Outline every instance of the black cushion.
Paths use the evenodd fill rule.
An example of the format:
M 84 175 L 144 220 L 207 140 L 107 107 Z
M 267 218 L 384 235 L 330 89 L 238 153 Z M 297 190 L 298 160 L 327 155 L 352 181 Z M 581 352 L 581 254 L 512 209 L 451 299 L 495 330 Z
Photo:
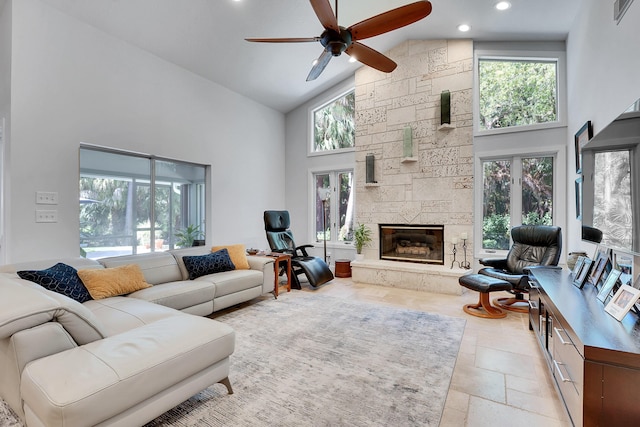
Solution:
M 509 282 L 488 276 L 477 274 L 471 274 L 469 275 L 461 276 L 459 279 L 459 284 L 470 289 L 483 293 L 487 293 L 489 292 L 511 290 L 512 286 Z
M 62 263 L 58 263 L 48 269 L 40 270 L 30 270 L 18 271 L 17 273 L 20 278 L 34 282 L 49 290 L 66 296 L 82 303 L 92 299 L 87 289 L 78 275 L 76 269 L 68 265 Z
M 209 254 L 198 256 L 183 256 L 183 260 L 186 269 L 189 274 L 189 279 L 192 280 L 205 275 L 221 272 L 235 270 L 235 266 L 231 260 L 227 248 Z

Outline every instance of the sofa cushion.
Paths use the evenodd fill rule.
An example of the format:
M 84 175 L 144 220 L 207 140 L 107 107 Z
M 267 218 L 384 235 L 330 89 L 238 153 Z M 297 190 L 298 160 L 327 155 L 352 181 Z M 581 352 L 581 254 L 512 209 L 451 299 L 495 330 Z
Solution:
M 91 296 L 78 275 L 76 269 L 63 263 L 58 263 L 44 270 L 24 270 L 16 272 L 20 278 L 34 282 L 51 291 L 59 293 L 81 303 L 92 299 Z
M 22 376 L 21 393 L 27 413 L 27 421 L 37 420 L 39 425 L 63 425 L 67 426 L 96 425 L 112 418 L 147 400 L 151 401 L 173 387 L 194 376 L 202 375 L 215 366 L 223 366 L 222 372 L 230 354 L 234 352 L 235 333 L 229 326 L 211 319 L 183 314 L 170 318 L 160 320 L 108 338 L 33 361 L 24 370 Z
M 167 252 L 155 252 L 151 253 L 119 256 L 103 258 L 98 261 L 107 268 L 117 267 L 130 264 L 137 264 L 142 271 L 146 282 L 153 285 L 168 282 L 183 280 L 182 274 L 176 260 L 172 254 Z
M 140 267 L 136 264 L 131 264 L 118 267 L 93 270 L 79 270 L 78 274 L 94 300 L 114 296 L 126 294 L 152 286 L 146 282 Z
M 237 270 L 235 271 L 223 272 L 211 275 L 208 275 L 197 278 L 196 281 L 209 281 L 214 283 L 216 288 L 215 294 L 216 298 L 260 286 L 261 287 L 263 283 L 263 273 L 255 270 Z
M 131 298 L 136 298 L 173 308 L 178 310 L 182 310 L 205 303 L 211 303 L 211 309 L 213 312 L 213 302 L 216 291 L 215 285 L 211 282 L 193 280 L 185 280 L 165 283 L 141 290 L 128 295 Z
M 189 274 L 189 279 L 192 280 L 205 275 L 228 271 L 235 270 L 235 267 L 231 260 L 227 249 L 223 249 L 209 254 L 198 256 L 184 256 L 183 261 Z
M 107 331 L 108 336 L 110 336 L 131 330 L 157 321 L 162 319 L 183 315 L 180 311 L 139 299 L 121 296 L 117 296 L 103 299 L 87 301 L 84 305 L 101 323 Z
M 79 345 L 101 339 L 108 335 L 106 330 L 96 316 L 82 304 L 60 294 L 46 290 L 33 283 L 4 277 L 0 277 L 0 302 L 0 339 L 8 338 L 19 331 L 35 327 L 48 322 L 55 321 L 62 325 L 67 332 Z M 21 282 L 27 284 L 22 286 Z
M 236 269 L 241 270 L 250 268 L 249 264 L 247 260 L 246 251 L 245 245 L 241 244 L 236 244 L 232 245 L 218 246 L 213 246 L 211 249 L 212 253 L 222 249 L 227 249 L 230 257 Z

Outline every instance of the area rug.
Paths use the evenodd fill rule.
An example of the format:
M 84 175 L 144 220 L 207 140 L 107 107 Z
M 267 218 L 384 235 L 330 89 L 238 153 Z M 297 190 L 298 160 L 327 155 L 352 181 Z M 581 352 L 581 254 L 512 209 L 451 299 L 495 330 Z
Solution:
M 266 299 L 215 318 L 232 326 L 236 332 L 236 349 L 231 359 L 230 379 L 234 390 L 234 395 L 227 395 L 224 385 L 214 385 L 151 422 L 146 426 L 437 426 L 441 417 L 465 324 L 462 319 L 302 292 L 284 293 L 277 299 Z

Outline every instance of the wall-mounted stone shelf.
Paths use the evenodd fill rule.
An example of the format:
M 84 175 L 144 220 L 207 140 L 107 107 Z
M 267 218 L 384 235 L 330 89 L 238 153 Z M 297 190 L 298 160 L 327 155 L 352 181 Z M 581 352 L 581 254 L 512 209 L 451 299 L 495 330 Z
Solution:
M 418 158 L 416 157 L 405 157 L 401 159 L 401 163 L 413 163 L 418 161 Z
M 365 188 L 368 187 L 379 187 L 380 185 L 380 183 L 376 183 L 378 182 L 374 183 L 365 183 Z
M 450 124 L 442 124 L 438 126 L 437 130 L 442 131 L 448 131 L 456 128 L 454 125 Z

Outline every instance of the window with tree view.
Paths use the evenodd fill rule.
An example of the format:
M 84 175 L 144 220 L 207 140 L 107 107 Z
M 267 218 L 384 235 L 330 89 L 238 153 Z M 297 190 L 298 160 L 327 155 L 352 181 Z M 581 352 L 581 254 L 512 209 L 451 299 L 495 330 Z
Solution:
M 317 173 L 314 174 L 315 187 L 315 239 L 318 243 L 324 240 L 328 242 L 351 242 L 353 238 L 353 215 L 354 211 L 353 200 L 353 170 L 346 170 Z
M 532 156 L 530 157 L 515 157 L 504 159 L 486 160 L 482 161 L 483 173 L 483 211 L 482 248 L 488 250 L 508 250 L 510 246 L 510 231 L 513 226 L 521 224 L 526 225 L 553 225 L 553 192 L 554 158 L 550 156 Z
M 479 102 L 479 118 L 478 127 L 479 131 L 549 123 L 558 121 L 558 97 L 557 60 L 479 58 L 478 62 Z
M 355 140 L 355 93 L 352 91 L 312 111 L 313 129 L 313 137 L 312 152 L 325 152 L 343 149 L 353 148 Z
M 205 201 L 205 166 L 175 161 L 158 159 L 125 153 L 106 151 L 82 147 L 80 151 L 80 207 L 79 211 L 80 229 L 80 251 L 82 255 L 91 258 L 160 251 L 192 245 L 194 239 L 204 239 Z M 190 230 L 189 236 L 184 236 Z

